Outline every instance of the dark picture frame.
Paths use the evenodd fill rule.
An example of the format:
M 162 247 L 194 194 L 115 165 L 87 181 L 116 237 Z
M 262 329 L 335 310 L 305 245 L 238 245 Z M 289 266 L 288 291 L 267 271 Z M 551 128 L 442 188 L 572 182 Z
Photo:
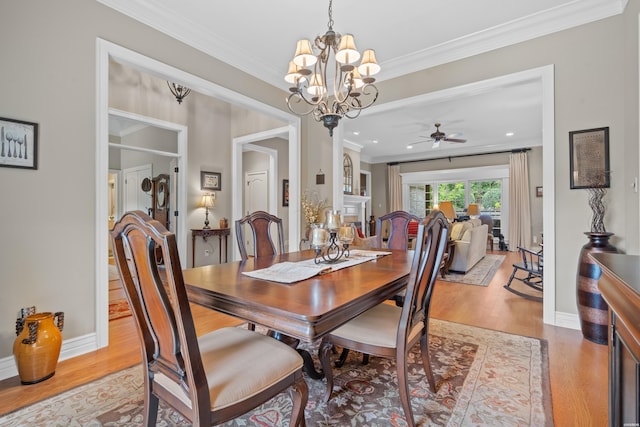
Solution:
M 221 173 L 215 172 L 211 172 L 201 171 L 201 190 L 221 191 Z
M 0 117 L 0 167 L 6 167 L 30 169 L 37 169 L 38 151 L 38 124 L 36 123 Z
M 583 130 L 569 132 L 570 154 L 570 189 L 597 188 L 610 188 L 609 153 L 609 127 L 598 128 Z
M 284 207 L 288 207 L 289 205 L 289 180 L 287 179 L 283 179 L 282 192 L 282 206 Z

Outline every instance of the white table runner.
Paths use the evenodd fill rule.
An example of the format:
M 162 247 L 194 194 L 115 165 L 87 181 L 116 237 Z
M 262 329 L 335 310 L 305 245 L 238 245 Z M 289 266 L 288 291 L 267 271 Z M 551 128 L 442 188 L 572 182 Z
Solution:
M 385 255 L 391 254 L 391 252 L 354 249 L 350 251 L 349 257 L 345 257 L 335 264 L 328 264 L 324 263 L 316 264 L 314 259 L 310 259 L 297 262 L 283 262 L 275 264 L 267 268 L 241 273 L 248 276 L 259 279 L 283 283 L 292 283 L 308 279 L 319 274 L 323 274 L 364 263 Z

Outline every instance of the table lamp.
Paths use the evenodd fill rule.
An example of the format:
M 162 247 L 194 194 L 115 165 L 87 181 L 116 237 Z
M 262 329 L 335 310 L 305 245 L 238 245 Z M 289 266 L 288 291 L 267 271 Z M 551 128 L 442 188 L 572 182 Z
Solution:
M 478 204 L 469 204 L 466 212 L 469 217 L 476 217 L 480 215 L 480 209 Z
M 448 220 L 452 221 L 457 218 L 457 215 L 453 206 L 453 203 L 450 201 L 443 201 L 439 203 L 438 208 L 445 216 Z
M 215 207 L 215 194 L 211 193 L 213 194 L 207 194 L 203 195 L 200 205 L 200 206 L 205 208 L 205 220 L 203 229 L 209 229 L 209 223 L 208 216 L 209 208 L 211 208 Z

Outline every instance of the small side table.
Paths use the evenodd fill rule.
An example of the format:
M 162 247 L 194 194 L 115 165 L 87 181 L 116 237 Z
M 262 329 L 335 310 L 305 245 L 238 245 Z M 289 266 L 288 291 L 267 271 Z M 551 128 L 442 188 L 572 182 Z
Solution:
M 195 259 L 195 241 L 197 236 L 200 236 L 205 242 L 208 237 L 214 236 L 218 236 L 219 244 L 219 263 L 222 264 L 222 240 L 224 236 L 225 248 L 225 263 L 228 262 L 228 237 L 230 234 L 230 228 L 218 229 L 214 229 L 210 228 L 208 229 L 191 229 L 192 233 L 192 267 L 194 267 Z

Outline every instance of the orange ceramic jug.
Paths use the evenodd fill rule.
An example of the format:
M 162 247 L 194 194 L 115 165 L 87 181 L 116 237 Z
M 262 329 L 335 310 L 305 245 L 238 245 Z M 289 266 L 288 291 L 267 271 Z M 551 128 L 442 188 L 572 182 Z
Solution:
M 14 343 L 13 352 L 22 384 L 34 384 L 46 380 L 54 375 L 57 364 L 62 342 L 62 332 L 64 321 L 64 313 L 60 312 L 53 313 L 49 312 L 43 312 L 16 319 L 16 331 L 17 337 Z

